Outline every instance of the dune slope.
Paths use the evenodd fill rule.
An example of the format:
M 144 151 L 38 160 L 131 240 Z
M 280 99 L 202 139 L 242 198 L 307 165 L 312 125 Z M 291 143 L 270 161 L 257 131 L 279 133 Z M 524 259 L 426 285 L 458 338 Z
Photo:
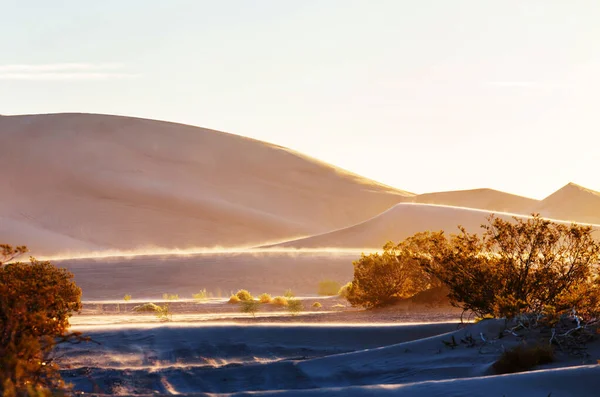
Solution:
M 278 146 L 226 133 L 173 123 L 126 117 L 86 114 L 52 114 L 0 117 L 0 179 L 2 183 L 2 200 L 0 204 L 0 241 L 15 244 L 27 244 L 37 255 L 101 249 L 132 249 L 155 246 L 173 248 L 252 245 L 256 243 L 324 232 L 364 220 L 413 195 L 394 189 Z
M 481 231 L 481 225 L 487 222 L 486 218 L 493 214 L 498 217 L 509 220 L 515 217 L 524 217 L 526 216 L 506 213 L 495 213 L 490 211 L 448 206 L 426 204 L 400 203 L 379 215 L 356 225 L 323 234 L 277 244 L 271 247 L 316 248 L 334 247 L 349 248 L 380 249 L 388 240 L 399 241 L 418 232 L 427 231 L 438 231 L 442 230 L 448 233 L 458 232 L 458 225 L 464 226 L 467 231 L 474 233 Z
M 600 222 L 600 192 L 594 191 L 573 183 L 569 183 L 561 189 L 544 199 L 536 206 L 535 211 L 545 216 L 558 219 L 599 224 Z
M 538 200 L 515 195 L 492 189 L 474 189 L 468 190 L 437 192 L 418 195 L 414 197 L 414 203 L 431 204 L 436 204 L 470 208 L 492 211 L 516 213 L 521 214 L 528 214 L 539 204 Z

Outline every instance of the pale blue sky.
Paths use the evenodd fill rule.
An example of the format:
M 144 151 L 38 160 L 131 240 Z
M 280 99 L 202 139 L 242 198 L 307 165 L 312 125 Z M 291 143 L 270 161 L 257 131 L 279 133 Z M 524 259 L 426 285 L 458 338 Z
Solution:
M 87 112 L 137 116 L 187 123 L 244 135 L 283 145 L 399 188 L 415 192 L 490 187 L 540 199 L 570 181 L 600 191 L 600 111 L 600 1 L 528 0 L 508 1 L 292 0 L 118 0 L 89 1 L 0 0 L 0 114 Z

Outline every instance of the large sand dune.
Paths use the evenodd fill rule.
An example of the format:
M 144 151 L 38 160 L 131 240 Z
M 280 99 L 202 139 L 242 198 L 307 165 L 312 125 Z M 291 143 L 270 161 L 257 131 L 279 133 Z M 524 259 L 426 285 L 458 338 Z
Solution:
M 539 204 L 538 200 L 515 195 L 492 189 L 474 189 L 468 190 L 438 192 L 422 194 L 415 196 L 413 202 L 425 204 L 435 204 L 462 207 L 492 211 L 505 212 L 523 214 L 530 214 L 533 209 Z
M 172 123 L 125 117 L 85 114 L 0 116 L 0 178 L 2 185 L 0 208 L 0 241 L 15 244 L 26 244 L 37 254 L 44 254 L 111 249 L 131 250 L 146 247 L 174 248 L 253 245 L 257 243 L 319 233 L 357 223 L 409 198 L 412 194 L 385 186 L 279 146 L 217 131 Z
M 573 221 L 600 224 L 600 192 L 594 191 L 583 187 L 573 183 L 569 183 L 561 189 L 544 199 L 536 207 L 534 211 L 551 218 L 568 220 Z
M 438 231 L 442 230 L 448 233 L 458 232 L 458 225 L 462 226 L 468 231 L 472 233 L 481 231 L 481 225 L 487 222 L 487 217 L 493 215 L 510 221 L 514 217 L 524 218 L 524 215 L 520 215 L 448 206 L 425 204 L 401 203 L 377 216 L 356 225 L 319 235 L 278 244 L 272 247 L 317 248 L 333 247 L 354 248 L 366 248 L 379 249 L 388 241 L 399 241 L 418 232 L 427 231 Z

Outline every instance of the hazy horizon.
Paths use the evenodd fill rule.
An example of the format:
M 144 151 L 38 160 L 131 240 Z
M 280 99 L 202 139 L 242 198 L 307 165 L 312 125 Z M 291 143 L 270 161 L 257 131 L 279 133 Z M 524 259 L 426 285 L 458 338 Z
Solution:
M 399 189 L 416 193 L 483 188 L 491 188 L 540 200 L 570 182 L 600 191 L 600 177 L 594 172 L 600 122 L 593 109 L 599 95 L 600 49 L 593 40 L 599 36 L 600 3 L 585 1 L 567 3 L 556 1 L 510 1 L 499 3 L 475 1 L 444 2 L 362 1 L 286 2 L 267 0 L 250 3 L 195 1 L 144 1 L 85 3 L 69 0 L 51 4 L 38 0 L 27 3 L 8 1 L 3 10 L 6 17 L 0 28 L 0 42 L 5 50 L 0 65 L 0 91 L 11 94 L 0 96 L 0 115 L 69 112 L 116 114 L 177 122 L 233 133 L 281 145 Z

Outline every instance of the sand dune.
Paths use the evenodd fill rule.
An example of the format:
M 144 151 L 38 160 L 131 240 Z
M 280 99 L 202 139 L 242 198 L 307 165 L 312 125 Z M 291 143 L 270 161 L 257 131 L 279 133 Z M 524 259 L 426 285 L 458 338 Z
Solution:
M 600 193 L 583 187 L 573 183 L 569 183 L 561 189 L 544 199 L 536 206 L 535 211 L 545 216 L 557 219 L 571 220 L 574 221 L 600 224 Z
M 560 356 L 557 362 L 539 367 L 533 372 L 493 377 L 491 367 L 504 349 L 508 349 L 521 342 L 509 335 L 496 339 L 504 327 L 504 320 L 493 320 L 475 324 L 459 330 L 454 323 L 387 325 L 277 325 L 209 325 L 199 326 L 181 325 L 85 331 L 95 340 L 103 344 L 91 350 L 83 345 L 65 346 L 60 350 L 71 367 L 63 371 L 64 377 L 80 391 L 125 395 L 161 394 L 200 395 L 207 393 L 256 392 L 260 395 L 375 395 L 386 394 L 414 396 L 594 396 L 600 386 L 600 366 L 593 365 L 595 358 Z M 474 335 L 479 341 L 479 346 L 471 347 L 459 341 Z M 454 350 L 443 344 L 453 337 L 459 344 Z M 591 351 L 598 352 L 598 344 L 593 344 Z M 480 335 L 486 339 L 486 345 L 481 342 Z
M 491 211 L 504 212 L 523 214 L 530 214 L 533 209 L 539 204 L 538 200 L 533 199 L 511 194 L 492 189 L 474 189 L 468 190 L 438 192 L 416 195 L 412 202 L 426 204 L 435 204 L 480 209 Z
M 448 233 L 458 232 L 457 226 L 461 225 L 471 232 L 479 232 L 482 224 L 486 223 L 486 218 L 492 214 L 511 221 L 512 217 L 525 217 L 522 215 L 518 215 L 457 207 L 423 204 L 401 203 L 377 216 L 366 221 L 350 227 L 319 235 L 278 244 L 272 247 L 314 248 L 323 247 L 366 248 L 379 249 L 388 241 L 399 241 L 418 232 L 443 230 Z
M 93 249 L 131 249 L 154 246 L 172 248 L 252 245 L 256 243 L 324 232 L 362 221 L 413 195 L 385 186 L 279 146 L 217 131 L 172 123 L 125 117 L 85 114 L 52 114 L 0 117 L 0 178 L 2 182 L 2 200 L 0 204 L 0 241 L 15 244 L 26 244 L 38 255 Z

